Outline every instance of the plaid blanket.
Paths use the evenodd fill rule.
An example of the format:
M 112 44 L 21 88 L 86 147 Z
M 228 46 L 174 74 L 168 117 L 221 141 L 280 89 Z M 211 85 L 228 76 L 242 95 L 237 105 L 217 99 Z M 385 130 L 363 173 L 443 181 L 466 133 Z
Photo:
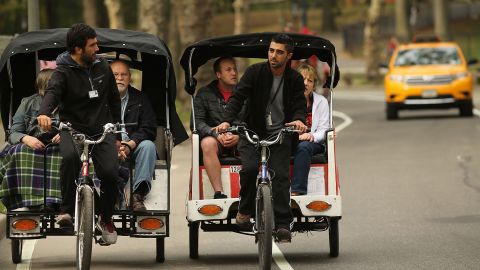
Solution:
M 47 152 L 46 184 L 47 204 L 57 204 L 61 203 L 62 198 L 61 194 L 60 171 L 61 158 L 58 146 L 53 146 L 46 149 L 36 150 L 30 148 L 23 144 L 17 144 L 3 151 L 0 155 L 0 197 L 7 208 L 10 209 L 43 205 L 44 185 L 44 152 Z

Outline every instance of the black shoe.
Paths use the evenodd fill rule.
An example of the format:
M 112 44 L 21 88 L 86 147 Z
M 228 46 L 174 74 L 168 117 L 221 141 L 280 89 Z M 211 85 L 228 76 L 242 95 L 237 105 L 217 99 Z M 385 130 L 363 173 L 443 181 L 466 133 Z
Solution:
M 217 191 L 216 193 L 215 191 L 214 198 L 215 199 L 223 199 L 228 198 L 228 196 L 219 191 Z
M 291 241 L 291 233 L 289 229 L 285 228 L 278 228 L 276 231 L 276 238 L 277 242 L 282 243 L 290 243 Z
M 144 204 L 145 197 L 137 193 L 134 193 L 133 196 L 132 210 L 135 212 L 146 212 L 147 210 Z

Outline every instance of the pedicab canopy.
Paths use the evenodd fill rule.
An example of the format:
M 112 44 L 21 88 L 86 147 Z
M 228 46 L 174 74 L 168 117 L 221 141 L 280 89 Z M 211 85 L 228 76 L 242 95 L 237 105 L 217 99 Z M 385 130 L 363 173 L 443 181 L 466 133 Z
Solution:
M 122 54 L 131 59 L 130 64 L 132 68 L 142 70 L 142 92 L 146 93 L 151 101 L 157 117 L 157 125 L 170 128 L 176 145 L 189 138 L 177 114 L 175 105 L 176 91 L 176 83 L 170 51 L 163 41 L 156 36 L 147 33 L 125 30 L 98 28 L 96 30 L 99 49 L 99 54 L 108 53 L 108 57 L 117 58 Z M 4 51 L 0 59 L 0 108 L 4 130 L 8 130 L 12 117 L 23 98 L 36 93 L 34 83 L 39 64 L 37 60 L 54 61 L 58 55 L 66 50 L 66 34 L 69 28 L 57 28 L 28 32 L 17 36 L 9 44 Z
M 185 90 L 191 95 L 195 94 L 196 82 L 194 77 L 199 67 L 206 63 L 208 60 L 222 56 L 226 56 L 246 58 L 268 58 L 268 50 L 272 37 L 281 33 L 269 32 L 257 33 L 220 37 L 200 41 L 188 47 L 184 52 L 180 61 L 181 65 L 185 71 Z M 335 65 L 333 87 L 337 85 L 340 75 L 336 59 L 335 47 L 331 42 L 326 39 L 319 37 L 310 35 L 291 33 L 283 33 L 290 36 L 294 40 L 293 60 L 306 59 L 313 55 L 317 56 L 319 60 L 328 63 L 331 69 L 332 65 Z M 330 77 L 326 84 L 330 87 Z

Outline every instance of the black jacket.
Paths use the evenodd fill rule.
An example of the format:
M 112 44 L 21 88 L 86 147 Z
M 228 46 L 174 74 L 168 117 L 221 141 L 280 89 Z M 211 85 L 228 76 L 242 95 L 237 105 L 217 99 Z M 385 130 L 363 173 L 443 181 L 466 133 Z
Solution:
M 237 90 L 230 99 L 227 105 L 227 112 L 224 121 L 232 123 L 241 108 L 246 99 L 249 105 L 246 113 L 245 120 L 249 128 L 262 137 L 266 137 L 266 120 L 265 122 L 266 109 L 273 82 L 273 76 L 268 62 L 263 62 L 252 65 L 248 67 L 240 81 L 237 85 Z M 291 69 L 288 64 L 284 74 L 284 86 L 283 91 L 284 111 L 285 117 L 284 122 L 287 123 L 295 120 L 299 120 L 305 123 L 306 107 L 306 101 L 303 93 L 304 89 L 303 77 L 296 71 Z
M 121 121 L 120 114 L 120 99 L 114 76 L 106 60 L 104 59 L 97 60 L 88 68 L 84 68 L 80 66 L 73 60 L 68 52 L 64 52 L 57 57 L 57 67 L 50 80 L 38 115 L 46 115 L 50 116 L 53 110 L 58 106 L 59 117 L 61 121 L 67 121 L 71 123 L 73 128 L 88 135 L 94 135 L 103 132 L 103 125 L 109 122 L 117 123 Z M 89 93 L 93 89 L 98 92 L 98 97 L 90 98 Z
M 215 80 L 198 90 L 194 100 L 194 108 L 196 129 L 200 137 L 212 136 L 216 137 L 218 135 L 210 129 L 216 126 L 223 122 L 226 111 L 226 103 L 218 88 L 218 80 Z M 243 106 L 240 113 L 236 114 L 234 120 L 234 124 L 240 125 L 244 116 L 245 110 L 245 106 Z M 193 122 L 191 121 L 191 128 L 193 131 Z M 233 90 L 235 93 L 236 89 Z
M 127 126 L 126 130 L 130 139 L 134 141 L 137 145 L 144 140 L 149 140 L 154 141 L 156 138 L 156 117 L 151 105 L 151 104 L 146 95 L 145 95 L 140 91 L 129 85 L 128 92 L 129 97 L 125 112 L 124 119 L 124 123 L 138 123 L 133 126 Z

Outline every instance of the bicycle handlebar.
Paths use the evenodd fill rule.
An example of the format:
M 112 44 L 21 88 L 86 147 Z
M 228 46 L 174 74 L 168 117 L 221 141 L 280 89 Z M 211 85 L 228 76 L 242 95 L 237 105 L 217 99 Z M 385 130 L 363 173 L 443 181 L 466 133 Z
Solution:
M 130 126 L 137 125 L 137 123 L 115 123 L 117 124 L 110 123 L 106 123 L 103 127 L 103 131 L 101 137 L 97 140 L 92 140 L 86 139 L 87 135 L 84 134 L 79 132 L 75 134 L 73 134 L 75 140 L 87 145 L 99 144 L 100 143 L 106 138 L 107 134 L 121 133 L 125 132 L 120 130 L 124 128 L 125 127 Z M 63 123 L 65 122 L 59 122 L 57 128 L 59 131 L 63 131 L 76 132 L 76 131 L 69 122 Z
M 277 143 L 282 139 L 284 134 L 290 134 L 300 132 L 299 130 L 295 130 L 293 126 L 286 127 L 281 129 L 275 137 L 271 140 L 263 139 L 265 140 L 259 140 L 259 138 L 257 134 L 251 130 L 249 130 L 244 126 L 234 126 L 227 128 L 226 132 L 219 132 L 221 133 L 230 132 L 235 134 L 244 135 L 251 144 L 267 147 Z M 250 133 L 254 133 L 252 137 L 251 138 Z

